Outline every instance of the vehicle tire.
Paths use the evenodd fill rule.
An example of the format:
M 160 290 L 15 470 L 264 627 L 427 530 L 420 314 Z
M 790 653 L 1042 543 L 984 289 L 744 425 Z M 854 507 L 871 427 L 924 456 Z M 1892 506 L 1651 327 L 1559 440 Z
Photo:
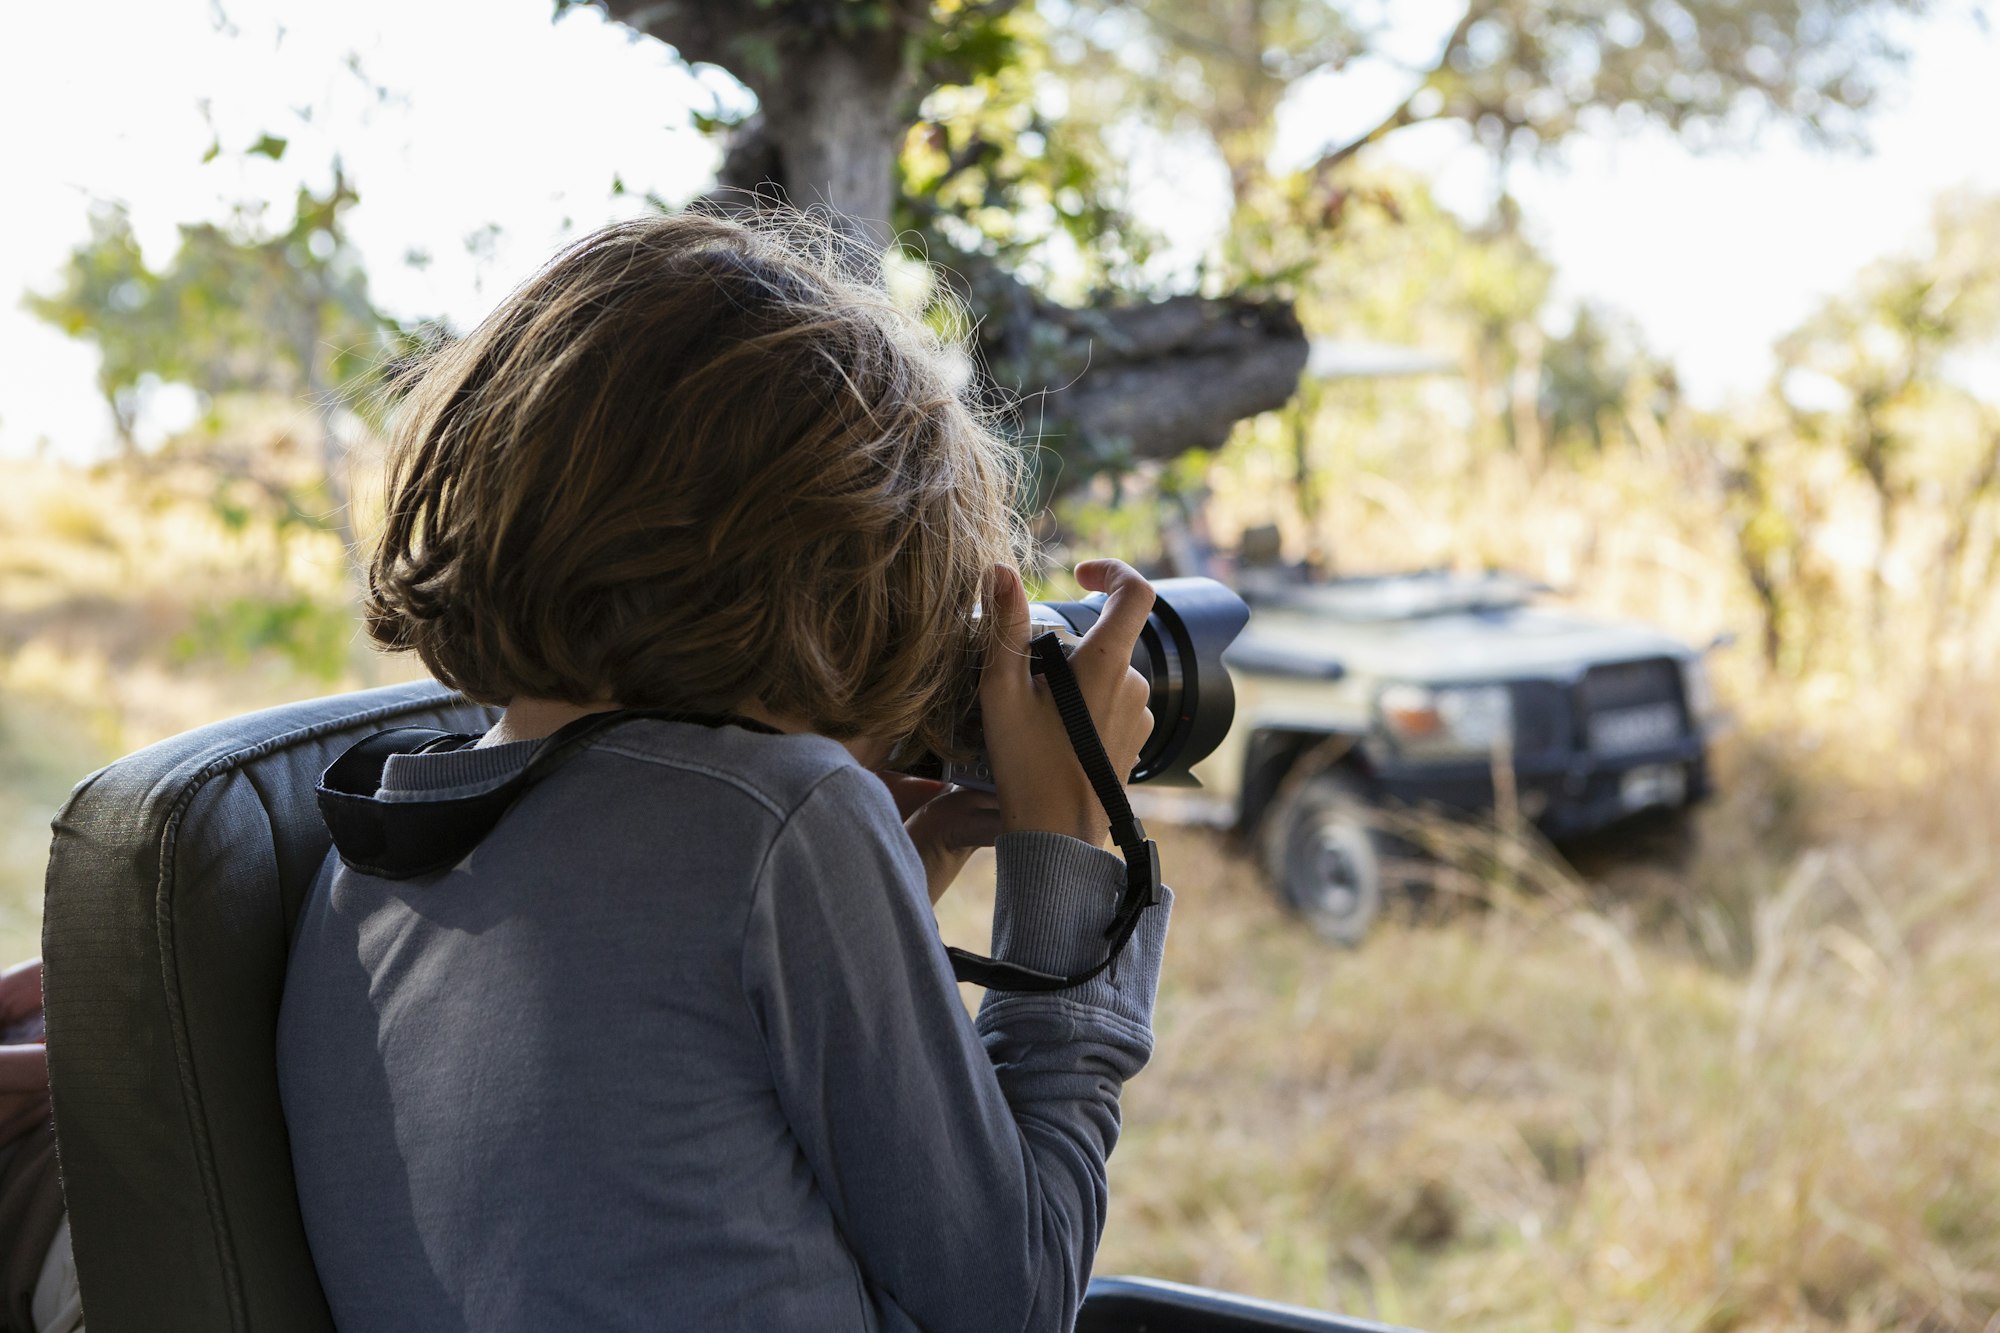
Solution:
M 1382 910 L 1384 877 L 1383 836 L 1376 830 L 1367 791 L 1354 776 L 1337 768 L 1312 777 L 1282 798 L 1267 820 L 1263 834 L 1263 858 L 1268 879 L 1277 896 L 1327 942 L 1352 948 L 1361 942 Z

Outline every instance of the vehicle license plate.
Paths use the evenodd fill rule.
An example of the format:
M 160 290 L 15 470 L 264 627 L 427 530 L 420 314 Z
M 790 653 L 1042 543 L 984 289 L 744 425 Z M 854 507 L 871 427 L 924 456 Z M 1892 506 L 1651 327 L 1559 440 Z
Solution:
M 1679 707 L 1671 701 L 1600 711 L 1589 717 L 1589 736 L 1591 748 L 1599 753 L 1627 753 L 1670 746 L 1679 738 L 1681 726 Z
M 1620 789 L 1622 806 L 1629 811 L 1665 806 L 1670 808 L 1685 803 L 1687 784 L 1685 771 L 1679 765 L 1646 765 L 1629 770 L 1621 776 Z

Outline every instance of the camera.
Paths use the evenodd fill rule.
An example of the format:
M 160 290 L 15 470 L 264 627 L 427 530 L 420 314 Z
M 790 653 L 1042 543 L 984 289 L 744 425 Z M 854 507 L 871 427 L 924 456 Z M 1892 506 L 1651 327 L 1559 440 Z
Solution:
M 1199 786 L 1190 769 L 1216 749 L 1234 720 L 1234 688 L 1221 656 L 1247 623 L 1250 609 L 1236 593 L 1214 579 L 1182 576 L 1154 581 L 1155 604 L 1133 650 L 1132 664 L 1149 682 L 1153 729 L 1127 782 L 1166 786 Z M 1031 634 L 1053 631 L 1070 648 L 1096 623 L 1106 598 L 1100 592 L 1076 601 L 1035 602 L 1030 605 Z M 978 735 L 976 714 L 969 722 L 968 744 L 978 746 L 978 754 L 964 763 L 944 764 L 929 756 L 905 769 L 914 775 L 940 778 L 958 785 L 993 790 L 994 782 Z

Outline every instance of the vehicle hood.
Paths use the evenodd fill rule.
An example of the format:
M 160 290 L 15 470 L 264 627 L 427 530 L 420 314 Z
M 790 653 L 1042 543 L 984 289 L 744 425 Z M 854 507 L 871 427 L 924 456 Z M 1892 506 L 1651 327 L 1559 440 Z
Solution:
M 1572 680 L 1597 663 L 1663 656 L 1684 659 L 1697 655 L 1692 647 L 1656 629 L 1638 624 L 1601 621 L 1529 607 L 1469 611 L 1378 622 L 1346 621 L 1279 608 L 1255 610 L 1240 641 L 1246 658 L 1339 663 L 1348 675 L 1428 683 L 1533 679 Z

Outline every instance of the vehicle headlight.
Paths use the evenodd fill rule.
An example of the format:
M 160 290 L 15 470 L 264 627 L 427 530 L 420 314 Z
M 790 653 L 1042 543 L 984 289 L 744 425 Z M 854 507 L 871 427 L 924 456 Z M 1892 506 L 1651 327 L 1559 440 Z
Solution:
M 1403 684 L 1385 687 L 1378 696 L 1378 710 L 1385 726 L 1402 750 L 1415 754 L 1436 755 L 1486 755 L 1512 742 L 1513 720 L 1511 691 L 1504 685 L 1430 687 Z

